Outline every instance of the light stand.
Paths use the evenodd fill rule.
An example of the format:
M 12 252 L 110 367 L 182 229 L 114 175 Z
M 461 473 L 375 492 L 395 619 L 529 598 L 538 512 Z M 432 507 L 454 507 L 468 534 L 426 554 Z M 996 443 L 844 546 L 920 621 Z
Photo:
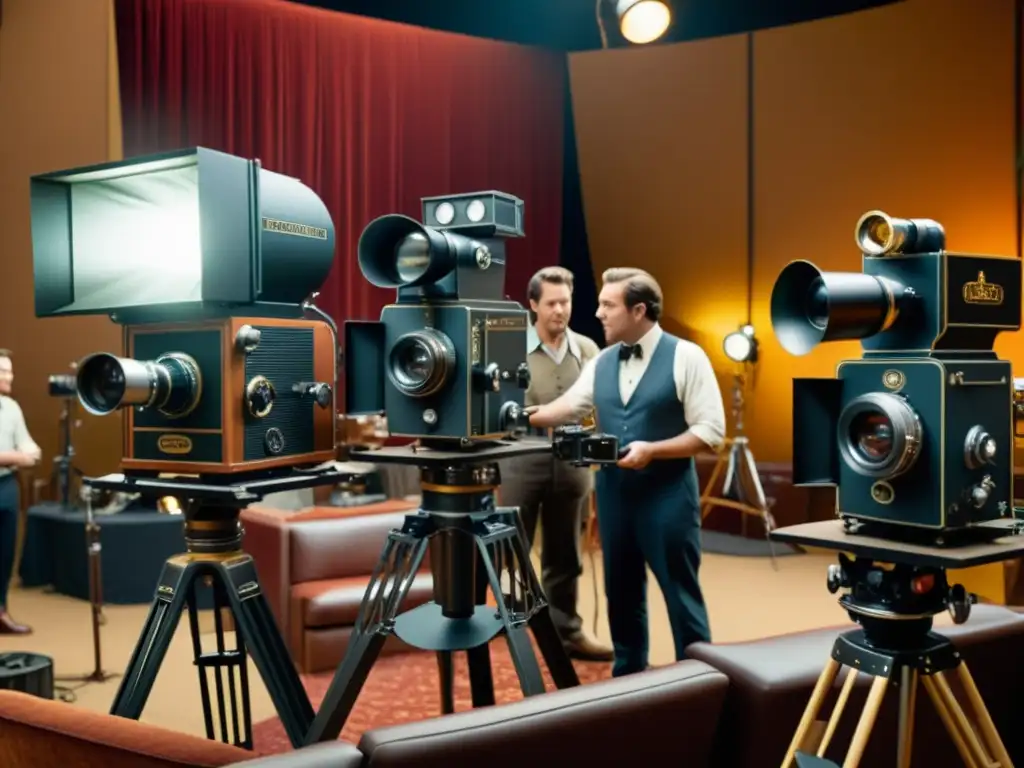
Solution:
M 774 570 L 779 570 L 771 533 L 776 527 L 770 510 L 771 502 L 766 498 L 748 438 L 743 434 L 744 426 L 745 393 L 748 383 L 747 372 L 756 361 L 757 344 L 752 326 L 744 326 L 741 330 L 726 337 L 724 345 L 726 353 L 739 367 L 734 375 L 733 396 L 733 411 L 736 437 L 726 439 L 701 498 L 702 520 L 717 506 L 738 510 L 744 514 L 756 516 L 762 520 Z M 721 496 L 716 496 L 713 490 L 724 471 Z
M 101 552 L 100 526 L 96 522 L 93 512 L 94 489 L 88 488 L 85 493 L 86 509 L 85 535 L 88 561 L 89 596 L 91 609 L 94 656 L 94 671 L 84 675 L 71 677 L 55 677 L 56 682 L 78 682 L 83 685 L 93 682 L 102 683 L 119 675 L 105 672 L 102 665 L 100 627 L 105 621 L 103 614 Z M 74 691 L 81 687 L 69 688 L 59 686 L 55 689 L 60 692 L 62 699 L 69 702 L 75 699 Z
M 77 383 L 73 374 L 58 374 L 49 376 L 49 396 L 59 397 L 63 402 L 60 418 L 60 439 L 61 451 L 54 459 L 54 469 L 51 478 L 51 488 L 55 474 L 58 500 L 65 512 L 77 507 L 77 501 L 72 507 L 71 498 L 72 475 L 82 478 L 82 473 L 74 464 L 73 428 L 78 426 L 74 411 L 77 391 Z M 71 363 L 71 369 L 77 369 L 77 363 Z

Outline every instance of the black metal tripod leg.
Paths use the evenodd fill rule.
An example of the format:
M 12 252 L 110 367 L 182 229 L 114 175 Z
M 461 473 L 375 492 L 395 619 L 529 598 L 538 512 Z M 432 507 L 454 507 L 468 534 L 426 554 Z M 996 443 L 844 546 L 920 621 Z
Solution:
M 163 568 L 157 588 L 154 602 L 149 612 L 140 637 L 113 702 L 110 711 L 112 715 L 138 720 L 141 715 L 171 641 L 177 628 L 179 618 L 194 580 L 197 574 L 195 565 L 190 562 L 184 564 L 174 561 L 168 561 Z
M 240 639 L 240 644 L 251 657 L 265 684 L 292 745 L 297 748 L 302 745 L 305 734 L 313 720 L 313 709 L 273 615 L 258 583 L 254 562 L 249 555 L 242 555 L 235 559 L 218 563 L 215 567 L 223 584 Z M 247 675 L 243 679 L 243 708 L 248 709 Z
M 580 686 L 578 675 L 566 651 L 561 638 L 553 622 L 546 599 L 542 599 L 528 618 L 528 623 L 556 687 L 561 689 Z M 508 542 L 513 567 L 519 570 L 527 591 L 537 595 L 543 595 L 543 591 L 529 556 L 529 552 L 521 526 L 516 526 L 516 537 Z
M 380 560 L 367 588 L 356 624 L 345 655 L 336 672 L 304 740 L 305 745 L 337 739 L 387 638 L 393 631 L 395 618 L 427 551 L 428 540 L 418 528 L 423 522 L 414 516 L 408 516 L 402 532 L 392 531 L 385 544 Z
M 441 710 L 442 714 L 450 714 L 454 712 L 454 668 L 452 651 L 438 651 L 436 654 L 438 665 L 440 681 L 441 701 Z
M 194 580 L 186 595 L 191 638 L 193 649 L 193 657 L 196 663 L 203 711 L 204 722 L 207 738 L 211 740 L 215 739 L 215 735 L 213 723 L 208 680 L 205 669 L 199 662 L 202 655 L 201 637 L 198 616 L 195 582 Z
M 485 643 L 474 648 L 468 649 L 467 652 L 472 704 L 474 708 L 495 705 L 495 697 L 490 655 L 489 644 Z
M 514 618 L 508 603 L 516 604 L 515 586 L 510 584 L 511 596 L 507 601 L 503 594 L 501 583 L 489 550 L 488 543 L 482 536 L 476 539 L 482 562 L 486 569 L 490 585 L 498 604 L 511 657 L 516 670 L 524 697 L 546 692 L 543 678 L 529 638 L 526 621 Z M 515 536 L 516 530 L 513 526 L 508 533 Z

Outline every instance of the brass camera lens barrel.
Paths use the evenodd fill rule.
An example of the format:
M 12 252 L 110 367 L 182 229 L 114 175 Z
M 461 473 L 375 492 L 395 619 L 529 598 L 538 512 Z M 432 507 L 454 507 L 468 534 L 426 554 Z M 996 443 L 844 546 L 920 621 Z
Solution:
M 862 215 L 855 228 L 855 238 L 858 248 L 867 256 L 879 256 L 936 252 L 945 249 L 944 228 L 937 222 L 930 219 L 904 219 L 892 217 L 880 210 L 873 210 Z
M 860 340 L 876 334 L 892 326 L 899 314 L 899 301 L 904 293 L 904 287 L 888 279 L 857 273 L 821 271 L 809 261 L 793 261 L 782 270 L 773 288 L 770 307 L 773 330 L 782 347 L 792 355 L 804 355 L 822 342 L 840 340 Z
M 452 341 L 443 332 L 430 328 L 405 333 L 395 341 L 389 353 L 387 373 L 392 384 L 404 394 L 413 397 L 427 397 L 440 391 L 454 374 L 456 365 L 456 352 Z
M 919 417 L 906 399 L 893 393 L 875 392 L 856 397 L 847 404 L 839 416 L 837 432 L 840 455 L 848 466 L 860 475 L 875 479 L 890 479 L 906 472 L 912 467 L 919 454 L 923 436 L 923 430 Z

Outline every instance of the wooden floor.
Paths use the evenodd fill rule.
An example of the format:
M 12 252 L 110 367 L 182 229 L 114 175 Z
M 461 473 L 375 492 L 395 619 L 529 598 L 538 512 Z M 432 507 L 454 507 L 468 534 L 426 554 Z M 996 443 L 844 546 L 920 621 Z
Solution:
M 810 628 L 844 624 L 849 621 L 825 586 L 826 569 L 834 557 L 820 553 L 778 558 L 778 571 L 773 570 L 769 559 L 706 555 L 701 573 L 715 642 L 746 640 Z M 0 636 L 0 651 L 33 651 L 53 657 L 56 675 L 77 675 L 94 669 L 89 603 L 35 590 L 13 589 L 9 607 L 16 618 L 33 626 L 36 633 L 27 637 Z M 193 668 L 187 621 L 181 622 L 141 720 L 183 732 L 204 736 L 197 672 Z M 121 673 L 127 664 L 150 606 L 106 606 L 106 623 L 102 628 L 103 667 L 108 671 Z M 672 641 L 661 593 L 649 573 L 651 664 L 659 665 L 673 662 Z M 599 554 L 586 562 L 586 571 L 581 581 L 580 610 L 587 628 L 592 628 L 595 604 L 598 608 L 597 636 L 609 639 L 601 588 L 595 601 L 594 572 L 601 579 Z M 101 712 L 108 711 L 120 678 L 100 684 L 91 683 L 77 690 L 77 706 Z M 274 711 L 263 684 L 250 662 L 253 721 L 273 716 Z

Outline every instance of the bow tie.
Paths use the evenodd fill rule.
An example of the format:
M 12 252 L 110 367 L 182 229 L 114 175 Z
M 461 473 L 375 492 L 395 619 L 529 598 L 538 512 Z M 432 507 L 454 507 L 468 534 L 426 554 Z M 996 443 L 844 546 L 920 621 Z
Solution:
M 640 359 L 643 357 L 643 352 L 640 344 L 628 345 L 623 344 L 619 350 L 619 359 L 622 361 L 626 361 L 633 357 Z

